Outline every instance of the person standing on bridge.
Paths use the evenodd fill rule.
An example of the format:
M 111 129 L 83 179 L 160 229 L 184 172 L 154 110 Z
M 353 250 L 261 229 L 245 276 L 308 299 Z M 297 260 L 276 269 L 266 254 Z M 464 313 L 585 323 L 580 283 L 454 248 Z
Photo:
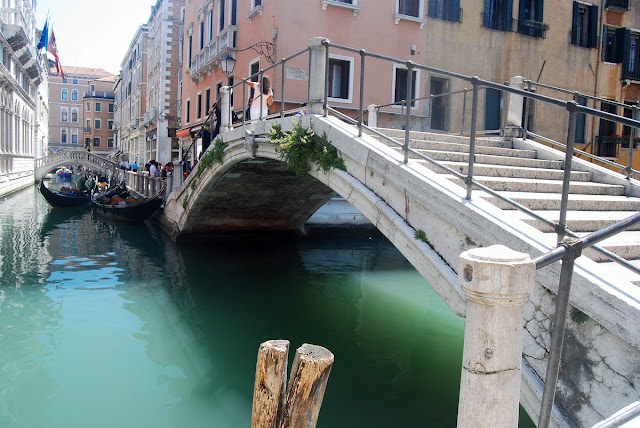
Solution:
M 273 103 L 273 93 L 269 77 L 266 75 L 262 75 L 262 83 L 250 81 L 250 80 L 244 81 L 247 85 L 254 89 L 254 97 L 251 103 L 250 112 L 250 119 L 253 120 L 259 119 L 260 120 L 264 119 L 268 114 L 268 109 Z

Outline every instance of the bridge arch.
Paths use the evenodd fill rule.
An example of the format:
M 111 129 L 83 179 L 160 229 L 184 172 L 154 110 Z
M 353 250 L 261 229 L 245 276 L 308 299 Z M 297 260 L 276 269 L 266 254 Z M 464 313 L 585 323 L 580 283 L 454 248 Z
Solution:
M 72 164 L 85 166 L 95 171 L 104 173 L 106 175 L 114 174 L 118 171 L 116 162 L 88 152 L 77 150 L 61 150 L 35 160 L 35 181 L 38 182 L 48 173 L 57 168 L 64 165 Z

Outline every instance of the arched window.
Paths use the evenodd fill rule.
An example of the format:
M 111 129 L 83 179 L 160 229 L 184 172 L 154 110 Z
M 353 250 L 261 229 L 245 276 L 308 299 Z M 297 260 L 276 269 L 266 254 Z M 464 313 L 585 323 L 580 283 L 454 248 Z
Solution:
M 78 99 L 78 90 L 74 89 L 73 89 L 71 93 L 71 98 L 73 101 L 77 101 Z
M 71 122 L 73 122 L 77 123 L 78 121 L 78 110 L 79 109 L 75 108 L 71 110 Z
M 61 122 L 67 122 L 68 120 L 68 109 L 66 108 L 62 108 L 61 111 Z
M 68 90 L 65 88 L 63 88 L 61 92 L 61 99 L 65 101 L 68 100 Z

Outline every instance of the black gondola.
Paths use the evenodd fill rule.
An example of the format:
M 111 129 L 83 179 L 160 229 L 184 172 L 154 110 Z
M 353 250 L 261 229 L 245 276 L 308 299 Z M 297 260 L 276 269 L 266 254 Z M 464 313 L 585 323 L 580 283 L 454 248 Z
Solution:
M 128 222 L 141 222 L 145 220 L 161 207 L 163 202 L 164 186 L 164 182 L 160 191 L 153 196 L 148 198 L 136 198 L 135 202 L 127 202 L 128 198 L 132 197 L 129 190 L 122 186 L 118 186 L 117 189 L 111 189 L 104 193 L 94 193 L 91 198 L 91 203 L 94 210 L 97 214 L 103 217 L 114 220 Z M 113 197 L 119 197 L 120 204 L 114 202 Z
M 79 189 L 68 189 L 68 191 L 55 191 L 47 188 L 44 184 L 44 180 L 41 180 L 39 187 L 40 192 L 50 205 L 57 207 L 71 207 L 80 206 L 86 204 L 90 201 L 90 196 L 85 192 L 80 191 Z

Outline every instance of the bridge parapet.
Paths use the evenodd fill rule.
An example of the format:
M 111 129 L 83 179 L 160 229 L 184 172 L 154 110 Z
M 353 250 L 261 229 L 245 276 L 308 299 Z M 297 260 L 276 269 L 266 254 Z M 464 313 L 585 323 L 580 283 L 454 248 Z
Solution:
M 40 158 L 35 159 L 35 180 L 38 181 L 45 175 L 53 169 L 60 166 L 68 164 L 80 164 L 101 172 L 117 171 L 118 165 L 116 162 L 92 153 L 78 150 L 62 150 Z

